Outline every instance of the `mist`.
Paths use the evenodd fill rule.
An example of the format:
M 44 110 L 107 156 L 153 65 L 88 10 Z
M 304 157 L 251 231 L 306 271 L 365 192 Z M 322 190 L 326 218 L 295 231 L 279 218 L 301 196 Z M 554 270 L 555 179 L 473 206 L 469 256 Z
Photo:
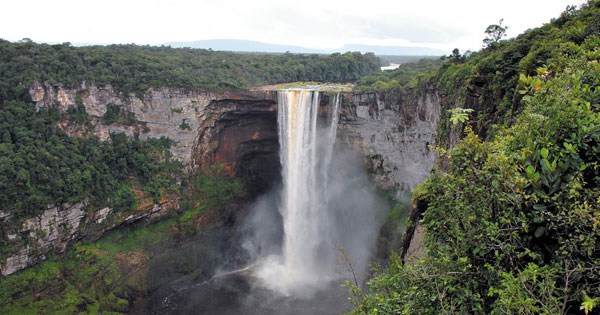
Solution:
M 211 276 L 202 282 L 187 285 L 160 299 L 160 307 L 154 308 L 158 313 L 203 314 L 335 314 L 351 310 L 352 306 L 348 299 L 349 289 L 341 286 L 347 279 L 360 286 L 365 280 L 370 262 L 374 261 L 375 245 L 384 216 L 391 207 L 389 201 L 380 199 L 367 173 L 363 156 L 336 140 L 336 133 L 340 103 L 339 95 L 330 98 L 329 110 L 323 110 L 317 91 L 290 91 L 291 99 L 283 100 L 280 92 L 279 121 L 281 181 L 272 184 L 271 189 L 250 204 L 234 226 L 229 239 L 223 246 L 226 253 L 221 265 L 214 268 Z
M 287 296 L 310 298 L 317 291 L 347 279 L 362 278 L 373 256 L 374 246 L 382 219 L 390 205 L 378 197 L 365 169 L 364 162 L 360 155 L 335 141 L 339 110 L 339 95 L 330 99 L 328 117 L 319 116 L 319 92 L 293 91 L 280 93 L 280 115 L 279 119 L 280 149 L 283 182 L 261 197 L 250 207 L 249 214 L 242 230 L 245 235 L 244 246 L 252 260 L 250 264 L 254 276 L 266 287 Z M 350 264 L 344 260 L 344 255 L 350 260 Z

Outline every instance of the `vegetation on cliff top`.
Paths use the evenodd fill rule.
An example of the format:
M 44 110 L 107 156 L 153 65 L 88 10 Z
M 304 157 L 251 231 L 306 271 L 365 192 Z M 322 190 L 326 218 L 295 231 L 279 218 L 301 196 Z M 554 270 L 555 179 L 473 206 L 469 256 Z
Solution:
M 555 56 L 565 55 L 570 56 L 578 54 L 579 47 L 589 35 L 597 35 L 600 29 L 600 18 L 597 2 L 593 1 L 584 9 L 580 10 L 570 6 L 560 17 L 541 27 L 529 30 L 513 39 L 490 43 L 488 47 L 478 52 L 452 58 L 436 72 L 431 81 L 446 98 L 438 135 L 439 143 L 446 146 L 451 128 L 446 110 L 453 107 L 473 108 L 475 112 L 471 120 L 474 132 L 489 141 L 500 131 L 513 123 L 523 108 L 522 95 L 518 93 L 519 74 L 535 75 L 538 68 L 550 64 Z
M 575 55 L 579 47 L 588 36 L 599 33 L 600 21 L 596 1 L 591 1 L 582 11 L 571 6 L 557 18 L 539 28 L 531 29 L 516 37 L 508 40 L 502 40 L 500 34 L 488 34 L 488 38 L 494 38 L 486 43 L 486 48 L 476 52 L 465 52 L 461 54 L 456 48 L 451 55 L 444 57 L 444 61 L 423 60 L 416 64 L 406 64 L 395 70 L 365 77 L 357 82 L 357 89 L 364 90 L 398 92 L 406 88 L 416 88 L 426 86 L 436 87 L 442 99 L 442 115 L 438 131 L 438 143 L 446 148 L 449 144 L 448 140 L 451 129 L 450 116 L 446 110 L 454 107 L 471 108 L 475 110 L 471 120 L 471 125 L 474 132 L 485 139 L 490 140 L 500 131 L 512 124 L 523 108 L 522 97 L 517 90 L 519 74 L 535 75 L 537 68 L 549 64 L 555 55 Z M 419 89 L 414 89 L 414 93 L 420 93 Z M 490 25 L 498 28 L 502 25 Z
M 360 91 L 399 92 L 403 89 L 412 88 L 416 88 L 422 83 L 429 79 L 433 71 L 439 68 L 444 62 L 440 59 L 434 59 L 428 58 L 426 59 L 422 59 L 416 62 L 405 63 L 400 65 L 397 69 L 385 71 L 380 73 L 366 76 L 356 82 L 356 89 Z
M 348 83 L 344 84 L 337 83 L 317 82 L 291 82 L 282 84 L 274 85 L 273 89 L 279 90 L 292 89 L 307 89 L 316 90 L 322 92 L 349 92 L 353 90 L 353 85 Z
M 52 84 L 61 84 L 71 88 L 78 87 L 84 81 L 101 86 L 111 84 L 118 92 L 135 92 L 144 93 L 149 87 L 173 87 L 191 89 L 245 89 L 256 86 L 297 81 L 344 82 L 353 82 L 365 75 L 371 74 L 379 71 L 379 59 L 372 54 L 352 53 L 325 55 L 273 54 L 247 54 L 199 49 L 122 45 L 74 47 L 67 43 L 54 45 L 38 44 L 28 41 L 16 43 L 0 40 L 0 103 L 13 99 L 31 86 L 35 80 Z
M 493 140 L 483 141 L 467 123 L 465 130 L 466 137 L 451 151 L 439 150 L 449 165 L 445 171 L 436 170 L 419 188 L 419 200 L 427 205 L 421 224 L 426 227 L 425 242 L 426 256 L 405 264 L 396 256 L 387 270 L 376 270 L 375 275 L 369 282 L 370 294 L 364 296 L 357 286 L 352 288 L 357 306 L 356 313 L 411 314 L 574 314 L 597 310 L 600 299 L 600 34 L 595 25 L 600 19 L 600 2 L 591 2 L 580 10 L 569 9 L 558 19 L 540 29 L 532 30 L 515 40 L 494 45 L 461 63 L 447 63 L 439 73 L 456 74 L 463 70 L 503 61 L 509 64 L 506 69 L 494 66 L 499 73 L 487 73 L 479 87 L 485 90 L 493 86 L 511 88 L 510 97 L 488 97 L 498 102 L 492 111 L 503 112 L 499 104 L 509 104 L 506 113 L 512 116 L 510 127 L 499 128 Z M 517 63 L 505 54 L 521 45 L 524 38 L 530 38 L 531 55 Z M 515 83 L 494 81 L 513 71 L 517 73 Z M 547 32 L 554 40 L 542 35 L 543 43 L 529 36 Z M 476 78 L 466 76 L 466 85 Z M 514 103 L 522 107 L 517 111 L 512 109 Z M 512 102 L 514 96 L 518 97 L 518 104 Z M 512 80 L 512 74 L 504 79 Z

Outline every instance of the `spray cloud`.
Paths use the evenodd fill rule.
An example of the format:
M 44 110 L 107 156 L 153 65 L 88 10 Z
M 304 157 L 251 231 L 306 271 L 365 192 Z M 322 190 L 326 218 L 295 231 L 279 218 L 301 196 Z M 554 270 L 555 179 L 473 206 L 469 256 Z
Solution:
M 386 208 L 386 204 L 378 199 L 364 169 L 364 165 L 357 153 L 347 150 L 335 143 L 341 98 L 339 94 L 330 96 L 328 115 L 319 115 L 320 96 L 318 91 L 301 89 L 278 91 L 278 126 L 282 172 L 282 184 L 274 191 L 258 199 L 253 208 L 253 214 L 248 221 L 254 236 L 247 244 L 256 257 L 255 275 L 269 288 L 287 295 L 305 295 L 327 286 L 334 280 L 351 278 L 339 262 L 340 254 L 335 247 L 343 248 L 359 271 L 364 271 L 371 256 L 371 250 L 377 235 L 380 216 Z

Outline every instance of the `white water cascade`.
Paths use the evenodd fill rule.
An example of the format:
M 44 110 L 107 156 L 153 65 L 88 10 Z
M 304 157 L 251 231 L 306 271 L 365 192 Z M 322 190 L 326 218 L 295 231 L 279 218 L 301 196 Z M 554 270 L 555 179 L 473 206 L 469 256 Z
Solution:
M 279 211 L 283 217 L 284 233 L 282 256 L 270 257 L 261 270 L 260 276 L 272 286 L 283 292 L 296 287 L 313 287 L 325 282 L 335 276 L 336 244 L 332 229 L 336 224 L 329 210 L 329 201 L 328 184 L 340 108 L 340 94 L 330 97 L 330 103 L 327 117 L 319 117 L 319 92 L 300 89 L 278 91 L 278 126 L 283 185 L 282 200 Z

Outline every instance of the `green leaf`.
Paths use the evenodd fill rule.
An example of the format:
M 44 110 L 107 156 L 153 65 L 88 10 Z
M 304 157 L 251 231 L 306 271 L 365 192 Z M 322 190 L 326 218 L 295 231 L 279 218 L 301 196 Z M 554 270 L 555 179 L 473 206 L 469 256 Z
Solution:
M 519 76 L 519 83 L 522 84 L 526 84 L 527 82 L 527 78 L 522 72 Z
M 535 237 L 538 238 L 542 236 L 543 235 L 545 231 L 545 227 L 541 226 L 537 228 L 535 232 Z
M 544 148 L 542 148 L 540 152 L 543 159 L 547 159 L 549 153 L 548 149 Z
M 552 165 L 547 159 L 543 159 L 543 161 L 545 165 L 550 172 L 553 172 L 554 170 L 554 169 Z
M 500 185 L 498 181 L 497 180 L 493 180 L 492 182 L 492 186 L 496 189 L 498 190 L 500 189 Z
M 526 172 L 529 178 L 534 178 L 535 173 L 535 169 L 532 165 L 528 165 L 526 169 Z
M 584 310 L 586 314 L 586 315 L 589 314 L 590 310 L 591 312 L 595 306 L 600 302 L 600 298 L 598 297 L 594 298 L 590 298 L 584 291 L 584 300 L 581 305 L 580 310 Z

